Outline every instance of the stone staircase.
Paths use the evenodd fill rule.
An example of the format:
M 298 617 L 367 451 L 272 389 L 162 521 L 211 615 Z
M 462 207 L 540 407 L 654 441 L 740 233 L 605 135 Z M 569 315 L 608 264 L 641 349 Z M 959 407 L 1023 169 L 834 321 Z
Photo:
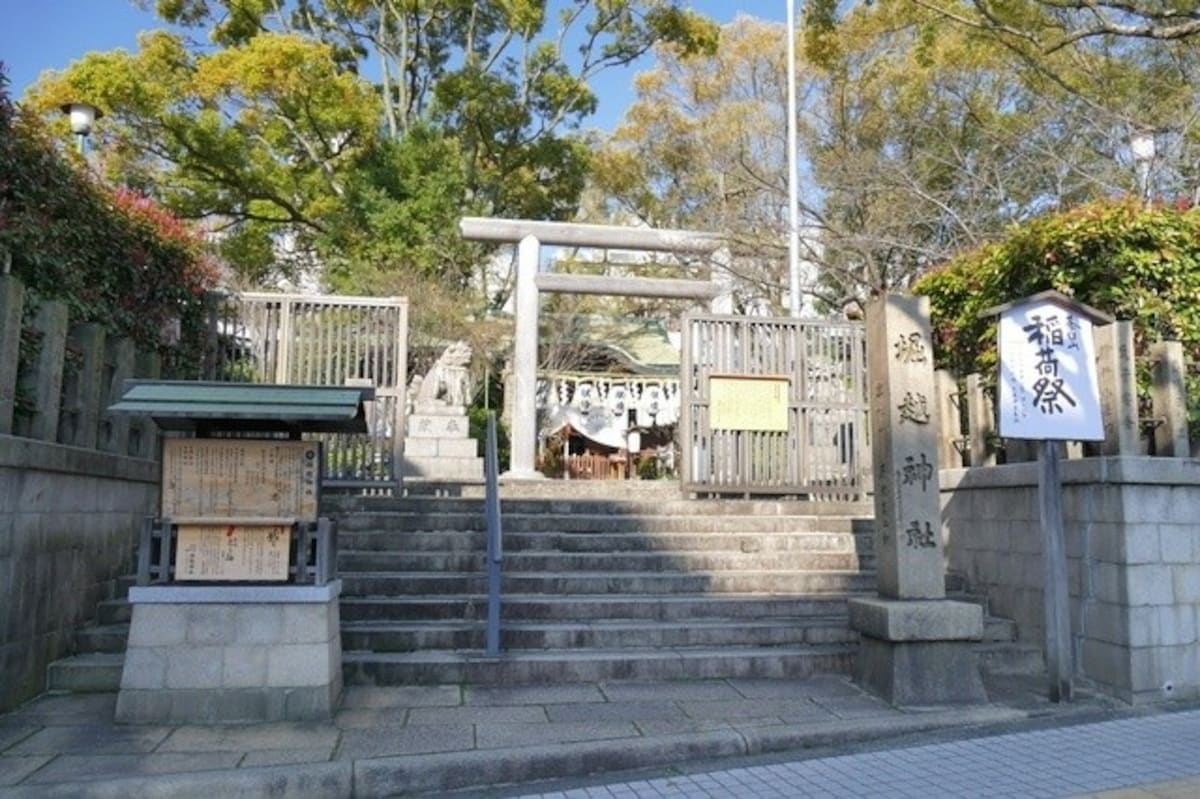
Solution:
M 790 677 L 850 669 L 857 637 L 846 626 L 846 596 L 874 592 L 870 523 L 863 506 L 823 506 L 792 502 L 688 502 L 663 498 L 599 499 L 506 499 L 502 504 L 504 535 L 502 657 L 483 657 L 487 608 L 483 503 L 479 499 L 412 497 L 396 500 L 363 498 L 343 501 L 339 524 L 339 566 L 344 583 L 342 606 L 344 674 L 351 685 L 456 682 L 508 684 L 626 679 L 676 679 L 741 676 Z
M 47 682 L 48 690 L 81 693 L 116 691 L 119 687 L 129 629 L 131 606 L 127 600 L 128 590 L 137 580 L 132 574 L 114 580 L 110 598 L 98 603 L 95 623 L 75 631 L 72 644 L 75 655 L 52 662 L 48 667 Z
M 483 501 L 476 497 L 331 497 L 323 511 L 338 518 L 344 675 L 348 684 L 393 685 L 432 683 L 515 684 L 633 679 L 657 680 L 733 677 L 794 677 L 851 671 L 858 635 L 847 628 L 847 597 L 875 594 L 872 522 L 868 504 L 751 500 L 683 501 L 677 493 L 644 486 L 625 490 L 626 499 L 550 497 L 506 498 L 502 504 L 505 549 L 501 657 L 485 657 L 487 603 Z M 118 689 L 130 609 L 122 598 L 132 579 L 123 579 L 116 599 L 100 603 L 96 625 L 76 634 L 76 655 L 51 665 L 48 677 L 51 690 L 93 691 Z M 985 669 L 1034 672 L 1041 668 L 1038 649 L 1015 643 L 1015 628 L 1010 621 L 988 618 L 980 656 Z M 973 600 L 952 579 L 947 585 L 955 598 Z

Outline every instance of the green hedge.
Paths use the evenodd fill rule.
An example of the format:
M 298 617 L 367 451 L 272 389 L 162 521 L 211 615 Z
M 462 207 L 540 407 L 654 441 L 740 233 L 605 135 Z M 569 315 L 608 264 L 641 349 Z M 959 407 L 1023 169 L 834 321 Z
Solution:
M 914 284 L 913 291 L 930 297 L 934 342 L 938 364 L 963 375 L 975 372 L 994 376 L 996 365 L 996 320 L 977 317 L 981 310 L 1047 289 L 1055 289 L 1134 324 L 1136 353 L 1143 354 L 1148 344 L 1160 340 L 1181 340 L 1188 360 L 1200 358 L 1200 209 L 1187 206 L 1157 205 L 1147 208 L 1132 198 L 1087 204 L 1061 213 L 1048 214 L 1011 229 L 1003 239 L 961 255 L 929 272 Z M 1199 386 L 1188 386 L 1193 426 L 1200 417 Z M 1138 370 L 1145 382 L 1146 369 Z

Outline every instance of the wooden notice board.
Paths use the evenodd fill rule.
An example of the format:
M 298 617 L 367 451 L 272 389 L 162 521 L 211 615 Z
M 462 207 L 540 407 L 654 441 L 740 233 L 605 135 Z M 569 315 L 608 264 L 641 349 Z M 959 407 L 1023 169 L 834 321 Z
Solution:
M 175 580 L 180 581 L 284 581 L 288 579 L 290 527 L 282 525 L 181 525 L 178 529 L 175 556 Z
M 315 442 L 284 440 L 168 438 L 164 441 L 161 516 L 168 518 L 239 517 L 284 517 L 315 521 L 317 517 L 320 464 L 319 444 Z
M 709 384 L 710 396 L 709 413 L 710 427 L 714 430 L 732 430 L 782 432 L 788 431 L 788 402 L 790 380 L 785 376 L 711 376 Z

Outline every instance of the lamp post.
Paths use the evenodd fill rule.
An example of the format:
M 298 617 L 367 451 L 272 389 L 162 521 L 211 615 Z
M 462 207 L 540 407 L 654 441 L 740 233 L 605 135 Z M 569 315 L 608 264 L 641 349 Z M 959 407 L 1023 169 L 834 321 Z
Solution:
M 74 102 L 61 105 L 62 112 L 69 117 L 71 131 L 77 138 L 78 151 L 82 155 L 86 154 L 86 139 L 91 134 L 95 121 L 103 117 L 102 111 L 93 105 L 82 102 Z
M 1152 163 L 1156 156 L 1156 139 L 1154 131 L 1145 129 L 1134 132 L 1130 139 L 1130 148 L 1137 173 L 1142 201 L 1144 205 L 1148 205 L 1150 201 L 1150 172 Z

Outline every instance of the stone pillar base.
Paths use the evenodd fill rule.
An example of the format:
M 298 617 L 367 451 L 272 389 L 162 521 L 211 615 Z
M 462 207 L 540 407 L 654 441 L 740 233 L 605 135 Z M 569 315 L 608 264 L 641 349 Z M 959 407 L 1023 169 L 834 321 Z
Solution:
M 851 599 L 849 605 L 851 627 L 861 633 L 861 645 L 856 661 L 855 680 L 859 685 L 893 704 L 901 706 L 982 703 L 987 701 L 973 644 L 982 639 L 983 625 L 982 608 L 976 604 L 946 600 L 909 600 Z
M 483 458 L 477 455 L 478 443 L 469 436 L 469 417 L 460 409 L 436 406 L 418 406 L 408 418 L 408 431 L 405 443 L 403 476 L 431 480 L 475 481 L 483 479 Z
M 230 723 L 293 720 L 330 720 L 343 691 L 338 603 L 341 584 L 337 581 L 324 586 L 156 586 L 132 588 L 130 594 L 133 612 L 115 719 L 125 723 Z

